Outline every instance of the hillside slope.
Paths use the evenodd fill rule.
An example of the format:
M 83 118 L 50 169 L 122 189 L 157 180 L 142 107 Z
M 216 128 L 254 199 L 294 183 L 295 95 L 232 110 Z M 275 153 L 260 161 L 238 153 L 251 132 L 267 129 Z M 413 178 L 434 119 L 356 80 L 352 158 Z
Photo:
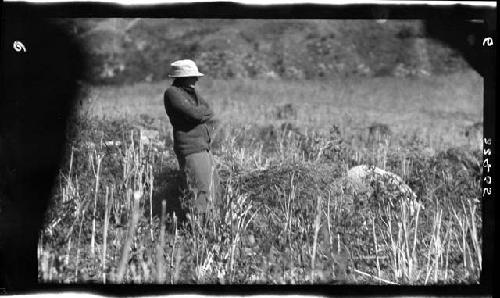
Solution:
M 422 21 L 404 21 L 392 20 L 382 23 L 372 20 L 280 20 L 184 19 L 77 19 L 71 24 L 75 33 L 81 39 L 91 59 L 91 71 L 87 79 L 94 83 L 120 83 L 161 80 L 167 78 L 168 66 L 174 60 L 188 58 L 195 60 L 202 71 L 218 78 L 258 77 L 296 79 L 317 79 L 335 76 L 351 76 L 355 75 L 370 76 L 415 76 L 454 72 L 468 67 L 459 54 L 434 40 L 427 38 Z

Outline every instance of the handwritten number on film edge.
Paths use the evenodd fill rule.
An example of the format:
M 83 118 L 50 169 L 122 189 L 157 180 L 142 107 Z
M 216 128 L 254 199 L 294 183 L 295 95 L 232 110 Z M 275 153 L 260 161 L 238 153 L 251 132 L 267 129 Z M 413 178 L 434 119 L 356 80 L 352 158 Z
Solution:
M 489 161 L 489 158 L 485 158 L 483 161 L 483 172 L 485 169 L 487 174 L 488 175 L 483 178 L 483 197 L 487 195 L 488 196 L 490 196 L 492 192 L 491 186 L 492 182 L 492 177 L 489 175 L 490 169 L 492 166 Z M 483 140 L 485 148 L 483 150 L 483 155 L 484 157 L 491 156 L 491 150 L 492 149 L 487 146 L 491 146 L 492 142 L 491 143 L 491 138 L 484 138 Z M 490 186 L 491 187 L 486 187 L 486 186 Z
M 25 52 L 27 51 L 26 48 L 22 42 L 16 40 L 15 42 L 14 40 L 13 47 L 16 52 L 21 52 L 21 51 Z
M 485 38 L 483 40 L 483 44 L 481 45 L 485 46 L 485 45 L 489 46 L 493 46 L 494 42 L 493 44 L 493 39 L 490 37 Z

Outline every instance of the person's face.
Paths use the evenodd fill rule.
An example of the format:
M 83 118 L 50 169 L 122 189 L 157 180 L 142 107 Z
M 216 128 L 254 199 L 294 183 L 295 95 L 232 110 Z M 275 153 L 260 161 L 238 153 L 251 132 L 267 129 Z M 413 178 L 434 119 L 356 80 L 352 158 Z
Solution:
M 198 77 L 187 77 L 183 79 L 183 84 L 188 87 L 193 88 L 195 87 L 197 80 L 198 82 Z

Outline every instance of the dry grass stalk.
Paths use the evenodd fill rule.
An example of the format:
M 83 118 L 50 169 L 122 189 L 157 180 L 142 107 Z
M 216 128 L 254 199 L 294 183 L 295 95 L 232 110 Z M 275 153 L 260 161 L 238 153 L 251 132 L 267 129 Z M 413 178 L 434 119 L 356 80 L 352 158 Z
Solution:
M 468 264 L 467 261 L 467 251 L 466 232 L 465 219 L 462 219 L 462 217 L 458 215 L 456 211 L 452 205 L 452 212 L 460 228 L 462 239 L 461 247 L 463 263 L 463 267 L 466 272 Z
M 446 250 L 445 263 L 445 275 L 444 279 L 447 280 L 448 278 L 448 273 L 449 257 L 450 245 L 452 241 L 450 240 L 452 239 L 448 239 L 447 244 Z M 449 223 L 447 230 L 447 231 L 451 232 L 448 234 L 450 235 L 449 238 L 451 238 L 452 229 L 451 228 Z
M 94 173 L 95 177 L 95 181 L 94 200 L 93 219 L 92 224 L 91 247 L 91 257 L 94 258 L 95 254 L 95 236 L 96 220 L 97 198 L 98 194 L 99 182 L 100 168 L 102 159 L 101 155 L 94 152 L 95 158 L 97 165 L 97 169 Z M 94 164 L 92 160 L 92 165 Z
M 394 282 L 374 276 L 368 273 L 361 271 L 357 269 L 354 269 L 354 272 L 358 273 L 363 275 L 374 279 L 381 282 L 388 284 L 394 285 L 398 285 L 398 283 Z
M 172 274 L 171 275 L 171 284 L 177 283 L 177 282 L 179 278 L 180 271 L 181 253 L 181 248 L 176 248 L 177 244 L 178 235 L 177 218 L 177 217 L 174 211 L 173 215 L 174 229 L 174 239 L 172 247 L 172 251 L 170 268 L 173 268 L 174 273 Z M 174 265 L 174 261 L 175 259 L 175 263 Z
M 175 260 L 174 271 L 172 281 L 172 283 L 176 284 L 179 280 L 181 269 L 182 252 L 183 250 L 182 246 L 179 246 L 175 251 Z
M 442 210 L 439 210 L 439 213 L 437 213 L 437 223 L 435 247 L 434 272 L 434 282 L 438 282 L 439 265 L 439 261 L 442 255 L 442 242 L 440 230 L 441 230 L 442 214 Z
M 290 180 L 290 193 L 287 197 L 287 199 L 285 202 L 285 206 L 286 224 L 285 228 L 289 243 L 291 240 L 291 231 L 293 208 L 294 201 L 296 194 L 296 192 L 294 182 L 294 174 L 296 173 L 292 173 Z
M 41 234 L 39 238 L 39 240 L 37 246 L 37 255 L 38 259 L 40 259 L 43 251 L 43 234 Z
M 125 272 L 128 261 L 130 247 L 134 238 L 135 230 L 139 217 L 139 205 L 141 196 L 137 191 L 134 195 L 134 205 L 131 211 L 132 213 L 131 220 L 129 223 L 129 227 L 128 231 L 127 236 L 123 245 L 117 273 L 115 277 L 116 282 L 121 283 Z
M 402 246 L 400 249 L 402 255 L 403 263 L 402 261 L 403 267 L 403 273 L 407 281 L 411 283 L 412 277 L 412 259 L 409 252 L 410 247 L 409 242 L 409 238 L 410 230 L 409 232 L 408 220 L 409 222 L 405 201 L 401 201 L 401 223 L 402 241 Z
M 441 226 L 442 210 L 439 210 L 439 212 L 436 212 L 434 216 L 432 234 L 431 240 L 428 251 L 427 255 L 426 276 L 424 284 L 427 284 L 429 279 L 432 272 L 434 272 L 434 278 L 435 282 L 437 282 L 439 267 L 439 259 L 441 252 L 441 243 L 442 243 L 440 234 Z M 430 263 L 433 255 L 434 256 L 433 261 L 433 267 Z
M 160 225 L 160 241 L 158 245 L 157 246 L 157 253 L 156 257 L 157 265 L 157 282 L 160 283 L 164 283 L 165 281 L 165 277 L 164 254 L 165 239 L 166 209 L 166 202 L 164 199 L 162 202 L 162 209 Z
M 428 279 L 431 273 L 430 263 L 431 259 L 432 248 L 433 246 L 435 234 L 433 233 L 430 240 L 429 247 L 427 253 L 426 260 L 427 258 L 426 267 L 426 276 L 424 284 L 426 285 L 428 281 Z M 434 221 L 433 226 L 433 232 L 435 229 L 435 225 L 436 223 Z
M 408 283 L 412 284 L 415 280 L 416 264 L 418 263 L 414 254 L 416 247 L 416 240 L 418 228 L 418 217 L 416 217 L 414 221 L 416 224 L 412 225 L 412 213 L 410 203 L 404 199 L 401 203 L 401 215 L 402 229 L 404 241 L 403 246 L 401 250 L 403 254 L 403 261 L 404 269 L 403 273 L 405 273 Z M 412 226 L 414 231 L 413 238 L 413 242 L 410 246 L 410 241 Z M 421 206 L 417 204 L 418 208 Z
M 148 165 L 148 170 L 149 176 L 148 174 L 149 180 L 149 193 L 150 213 L 150 229 L 151 241 L 154 241 L 153 230 L 153 206 L 152 202 L 153 198 L 153 186 L 154 178 L 152 164 Z
M 115 201 L 114 193 L 115 185 L 113 184 L 111 185 L 110 194 L 110 209 L 113 213 L 113 216 L 116 224 L 119 225 L 120 223 L 120 218 L 119 214 L 120 208 L 120 204 L 119 200 L 117 200 Z
M 318 234 L 320 229 L 321 223 L 321 209 L 322 197 L 318 195 L 317 200 L 316 216 L 314 224 L 314 231 L 313 246 L 311 260 L 311 277 L 310 275 L 311 280 L 311 284 L 314 283 L 314 278 L 315 262 L 317 247 Z
M 199 266 L 200 264 L 200 257 L 199 240 L 200 242 L 199 236 L 201 228 L 200 219 L 200 215 L 199 213 L 198 215 L 193 206 L 190 206 L 190 213 L 186 215 L 188 220 L 191 227 L 192 238 L 193 242 L 193 248 L 195 255 L 195 268 Z M 195 202 L 197 199 L 197 192 L 196 190 L 192 190 L 193 194 L 193 201 Z
M 133 207 L 133 202 L 131 198 L 132 198 L 133 194 L 133 190 L 129 188 L 127 188 L 126 193 L 126 202 L 125 206 L 126 210 L 124 211 L 131 210 Z M 126 212 L 126 216 L 128 217 L 126 220 L 130 220 L 130 219 L 128 216 L 130 212 Z
M 420 203 L 419 205 L 418 203 L 416 209 L 417 207 L 415 218 L 415 223 L 414 228 L 415 226 L 414 234 L 414 238 L 412 252 L 412 259 L 415 260 L 415 264 L 417 260 L 417 257 L 416 251 L 418 236 L 419 218 L 421 207 Z
M 50 252 L 46 251 L 44 253 L 46 256 L 46 261 L 48 273 L 48 281 L 52 281 L 53 280 L 54 262 L 55 256 L 48 253 Z
M 68 241 L 67 250 L 64 262 L 64 264 L 66 267 L 69 263 L 70 256 L 71 250 L 72 241 L 71 236 Z
M 50 268 L 49 267 L 48 252 L 44 251 L 42 251 L 41 256 L 41 262 L 40 260 L 41 266 L 42 276 L 43 280 L 49 280 L 49 272 Z
M 444 272 L 444 279 L 446 280 L 448 272 L 447 273 L 448 267 L 448 263 L 449 245 L 451 241 L 451 239 L 452 229 L 448 228 L 449 229 L 445 229 L 445 236 L 444 234 L 443 241 L 442 246 L 443 246 L 440 251 L 441 255 L 440 254 L 441 264 L 441 272 Z M 446 245 L 446 248 L 444 248 L 444 245 Z
M 392 269 L 394 276 L 394 278 L 398 281 L 401 276 L 401 272 L 400 259 L 398 253 L 399 241 L 395 241 L 394 237 L 392 236 L 393 234 L 392 221 L 392 217 L 389 213 L 387 224 L 388 232 L 388 237 L 390 241 L 391 257 L 392 265 Z
M 237 244 L 241 241 L 241 235 L 246 231 L 249 224 L 259 212 L 260 208 L 251 213 L 253 206 L 248 200 L 248 196 L 239 194 L 236 207 L 233 211 L 237 211 L 233 215 L 232 220 L 236 220 L 235 229 L 232 230 L 233 235 L 232 238 L 232 245 L 230 263 L 230 279 L 232 282 L 234 275 L 233 269 L 235 252 Z
M 377 260 L 378 258 L 379 262 L 381 260 L 385 260 L 390 258 L 388 256 L 374 255 L 362 255 L 360 256 L 354 257 L 351 259 L 356 260 Z
M 106 262 L 107 242 L 108 231 L 109 221 L 109 210 L 108 206 L 109 196 L 109 189 L 110 188 L 106 187 L 105 200 L 105 208 L 104 223 L 103 240 L 102 259 L 101 264 L 102 262 L 102 273 L 103 283 L 106 283 L 106 276 L 105 272 L 106 268 Z
M 466 207 L 464 202 L 462 200 L 462 208 L 464 215 L 463 221 L 465 226 L 465 231 L 466 229 L 465 235 L 468 232 L 472 241 L 472 249 L 467 245 L 468 250 L 469 248 L 469 269 L 474 269 L 474 262 L 473 255 L 472 251 L 474 251 L 476 258 L 476 262 L 478 263 L 478 267 L 481 268 L 481 248 L 478 241 L 477 236 L 477 230 L 475 220 L 475 213 L 476 205 L 472 206 L 470 200 L 466 200 L 469 208 Z
M 79 281 L 78 280 L 78 269 L 80 253 L 80 245 L 81 235 L 83 223 L 85 216 L 85 209 L 83 209 L 82 213 L 81 218 L 78 236 L 77 247 L 76 257 L 75 268 L 75 282 Z
M 137 256 L 139 264 L 140 264 L 140 268 L 142 272 L 142 274 L 139 274 L 139 279 L 141 282 L 145 282 L 149 281 L 150 277 L 150 272 L 149 268 L 147 264 L 144 260 L 142 256 L 142 253 L 139 253 Z
M 331 196 L 330 192 L 328 192 L 327 211 L 326 210 L 327 228 L 327 235 L 328 243 L 330 247 L 330 256 L 334 261 L 337 257 L 334 248 L 332 233 L 331 222 L 331 213 L 330 209 L 331 201 Z M 335 262 L 332 262 L 332 269 L 335 273 Z M 334 210 L 335 212 L 335 208 L 334 206 Z
M 475 252 L 479 270 L 483 269 L 482 268 L 482 263 L 481 246 L 477 237 L 478 233 L 476 225 L 476 219 L 477 215 L 476 212 L 477 206 L 472 204 L 469 199 L 468 201 L 467 199 L 468 207 L 468 211 L 470 212 L 467 212 L 466 208 L 463 202 L 462 203 L 464 211 L 464 217 L 467 218 L 467 214 L 471 217 L 466 221 L 471 236 L 474 252 Z
M 72 170 L 74 155 L 74 146 L 71 146 L 71 150 L 69 166 L 68 177 L 70 177 L 71 179 Z
M 378 254 L 379 251 L 377 238 L 375 230 L 375 221 L 373 217 L 372 220 L 372 230 L 374 242 L 375 250 L 375 254 L 377 270 L 377 275 L 379 279 L 381 276 L 380 264 Z

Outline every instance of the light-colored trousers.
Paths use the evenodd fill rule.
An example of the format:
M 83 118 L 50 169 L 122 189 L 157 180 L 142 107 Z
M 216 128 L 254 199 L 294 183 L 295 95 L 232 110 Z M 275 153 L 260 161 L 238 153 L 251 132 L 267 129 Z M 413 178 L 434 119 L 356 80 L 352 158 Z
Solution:
M 220 178 L 215 167 L 214 159 L 211 153 L 206 151 L 185 155 L 178 154 L 177 157 L 180 168 L 184 175 L 183 187 L 191 192 L 194 196 L 193 206 L 197 212 L 204 213 L 218 205 L 221 203 L 220 182 Z

